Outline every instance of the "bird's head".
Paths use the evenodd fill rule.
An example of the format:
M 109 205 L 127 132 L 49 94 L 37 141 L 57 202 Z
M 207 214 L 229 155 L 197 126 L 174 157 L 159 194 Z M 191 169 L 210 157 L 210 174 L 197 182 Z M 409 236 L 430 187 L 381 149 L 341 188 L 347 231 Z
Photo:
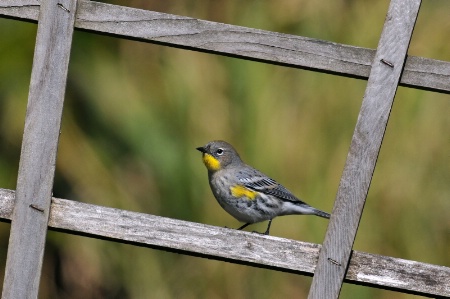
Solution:
M 211 141 L 204 146 L 196 148 L 198 150 L 203 153 L 203 161 L 208 170 L 209 171 L 214 172 L 224 168 L 233 164 L 241 162 L 240 156 L 239 155 L 232 145 L 224 141 Z

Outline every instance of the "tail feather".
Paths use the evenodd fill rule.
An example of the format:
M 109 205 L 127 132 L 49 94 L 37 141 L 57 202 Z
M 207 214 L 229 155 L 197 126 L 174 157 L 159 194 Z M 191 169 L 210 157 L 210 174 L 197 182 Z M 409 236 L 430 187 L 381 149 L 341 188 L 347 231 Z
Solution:
M 283 215 L 302 214 L 305 215 L 314 215 L 325 218 L 329 219 L 331 215 L 330 214 L 315 208 L 299 200 L 295 201 L 285 201 L 284 203 L 286 208 L 284 212 L 279 215 Z
M 330 214 L 320 210 L 316 209 L 315 208 L 314 214 L 320 217 L 321 217 L 329 219 L 331 215 Z

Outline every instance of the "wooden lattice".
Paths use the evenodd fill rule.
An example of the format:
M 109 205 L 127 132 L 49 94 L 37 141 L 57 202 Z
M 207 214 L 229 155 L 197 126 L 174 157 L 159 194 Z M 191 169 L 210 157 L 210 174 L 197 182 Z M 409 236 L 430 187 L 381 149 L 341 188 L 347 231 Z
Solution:
M 450 63 L 419 57 L 407 57 L 407 51 L 420 6 L 421 0 L 392 0 L 377 49 L 373 50 L 291 35 L 259 30 L 84 0 L 5 0 L 0 2 L 0 16 L 38 23 L 37 36 L 16 192 L 0 188 L 0 219 L 12 222 L 3 293 L 3 298 L 37 298 L 47 229 L 187 254 L 306 275 L 314 275 L 309 298 L 338 298 L 343 281 L 427 296 L 450 296 L 450 268 L 441 266 L 360 252 L 352 251 L 354 241 L 395 94 L 399 85 L 450 94 Z M 324 243 L 320 245 L 260 235 L 167 218 L 81 203 L 52 197 L 53 179 L 72 38 L 74 28 L 130 39 L 274 64 L 369 80 Z

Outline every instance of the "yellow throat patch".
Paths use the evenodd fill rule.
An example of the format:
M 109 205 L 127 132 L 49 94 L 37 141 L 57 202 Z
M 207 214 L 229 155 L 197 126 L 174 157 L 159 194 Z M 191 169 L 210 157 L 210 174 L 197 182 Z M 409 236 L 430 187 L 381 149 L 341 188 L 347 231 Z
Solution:
M 212 171 L 216 171 L 220 169 L 221 166 L 219 161 L 216 158 L 209 154 L 205 153 L 204 155 L 203 153 L 203 161 L 208 170 Z
M 236 197 L 240 198 L 241 197 L 246 197 L 250 200 L 254 200 L 257 195 L 257 192 L 249 189 L 241 185 L 235 185 L 230 188 L 230 190 L 233 196 Z

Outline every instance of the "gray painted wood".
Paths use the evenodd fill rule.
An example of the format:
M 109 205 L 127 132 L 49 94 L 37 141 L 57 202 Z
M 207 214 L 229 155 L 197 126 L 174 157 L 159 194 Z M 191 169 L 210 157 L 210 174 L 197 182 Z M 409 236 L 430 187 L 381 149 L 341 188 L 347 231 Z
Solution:
M 420 0 L 392 0 L 390 4 L 368 82 L 362 105 L 352 140 L 332 213 L 309 295 L 308 299 L 333 298 L 338 298 L 346 272 L 365 201 L 369 188 L 398 84 L 421 2 Z
M 75 15 L 76 0 L 59 0 L 57 1 L 41 1 L 39 20 L 30 87 L 22 146 L 17 185 L 17 190 L 11 228 L 2 298 L 37 298 L 47 229 L 47 225 L 52 191 L 56 156 L 69 58 Z
M 62 199 L 52 198 L 49 225 L 51 229 L 63 232 L 158 249 L 263 268 L 305 275 L 313 275 L 319 254 L 320 245 L 251 233 L 196 223 L 105 207 Z M 351 258 L 346 278 L 347 282 L 360 284 L 373 287 L 384 288 L 426 296 L 450 296 L 450 285 L 446 282 L 450 281 L 450 268 L 401 259 L 354 251 Z M 8 221 L 11 217 L 14 200 L 14 191 L 0 188 L 0 221 Z
M 75 26 L 79 29 L 118 36 L 125 38 L 206 52 L 298 68 L 364 79 L 368 78 L 375 54 L 375 50 L 339 44 L 321 40 L 212 22 L 185 17 L 90 1 L 80 0 Z M 400 85 L 439 92 L 450 93 L 450 62 L 416 57 L 408 57 L 401 79 Z M 39 2 L 35 0 L 8 0 L 0 2 L 0 15 L 7 16 L 29 21 L 36 21 L 38 17 Z

